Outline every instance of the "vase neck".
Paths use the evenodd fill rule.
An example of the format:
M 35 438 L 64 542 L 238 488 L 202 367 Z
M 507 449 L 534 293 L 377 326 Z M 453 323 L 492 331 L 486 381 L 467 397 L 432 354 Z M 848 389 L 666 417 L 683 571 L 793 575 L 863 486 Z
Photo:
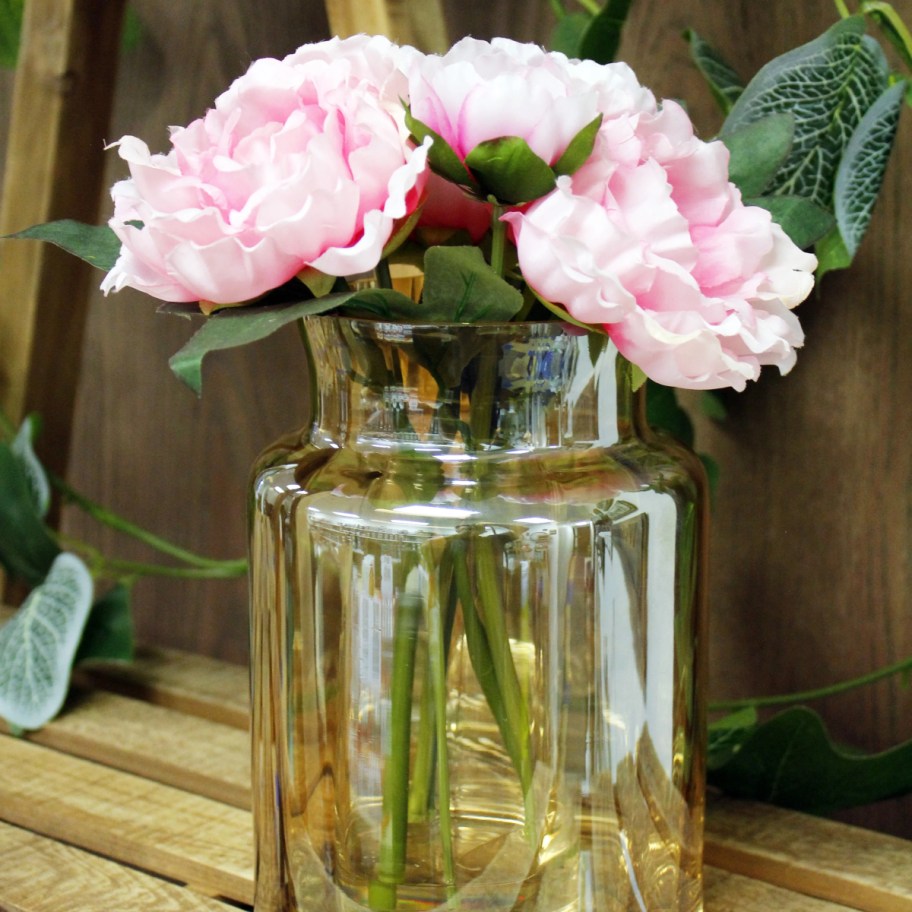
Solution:
M 313 372 L 314 418 L 311 440 L 319 446 L 342 446 L 384 450 L 419 449 L 428 453 L 485 455 L 564 446 L 608 446 L 640 433 L 638 410 L 631 384 L 631 368 L 606 336 L 581 331 L 557 322 L 464 325 L 402 324 L 315 316 L 304 321 Z

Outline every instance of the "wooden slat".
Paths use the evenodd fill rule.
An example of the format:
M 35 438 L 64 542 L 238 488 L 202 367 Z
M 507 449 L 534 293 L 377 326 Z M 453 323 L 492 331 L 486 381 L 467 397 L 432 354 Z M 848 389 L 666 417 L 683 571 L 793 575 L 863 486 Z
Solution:
M 866 912 L 912 912 L 912 852 L 907 841 L 838 823 L 764 805 L 724 800 L 712 802 L 707 819 L 705 858 L 707 863 L 737 873 Z
M 116 692 L 244 730 L 249 729 L 249 681 L 246 667 L 173 650 L 145 648 L 139 650 L 134 663 L 111 663 L 80 667 L 74 677 L 77 682 Z
M 62 713 L 42 729 L 29 734 L 29 741 L 75 756 L 90 760 L 245 809 L 250 810 L 250 744 L 248 734 L 235 728 L 163 707 L 101 691 L 89 692 L 77 690 L 70 697 Z
M 101 191 L 103 148 L 111 108 L 123 0 L 30 0 L 26 3 L 0 210 L 0 236 L 55 218 L 73 218 L 95 222 Z M 61 474 L 65 471 L 81 355 L 81 346 L 91 268 L 60 251 L 34 242 L 4 241 L 0 250 L 0 404 L 15 423 L 28 411 L 39 410 L 45 419 L 38 449 L 45 466 Z
M 229 806 L 80 759 L 73 758 L 41 746 L 7 736 L 0 736 L 0 819 L 176 881 L 189 884 L 204 893 L 251 904 L 253 892 L 253 840 L 250 814 Z
M 122 910 L 132 912 L 230 912 L 234 907 L 200 895 L 185 888 L 16 827 L 0 823 L 0 912 L 98 912 L 102 910 Z
M 704 867 L 704 886 L 705 912 L 848 912 L 848 907 L 788 890 L 712 867 Z
M 399 43 L 413 45 L 425 51 L 441 53 L 448 48 L 447 31 L 441 0 L 324 0 L 331 33 L 343 37 L 359 33 L 382 34 Z

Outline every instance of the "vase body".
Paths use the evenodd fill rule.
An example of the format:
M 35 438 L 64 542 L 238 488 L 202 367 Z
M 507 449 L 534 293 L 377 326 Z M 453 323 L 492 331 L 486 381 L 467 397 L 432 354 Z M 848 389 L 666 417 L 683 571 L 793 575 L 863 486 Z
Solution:
M 579 332 L 558 322 L 467 326 L 407 325 L 320 317 L 305 320 L 316 394 L 312 428 L 264 453 L 252 487 L 251 532 L 254 806 L 257 843 L 257 912 L 447 909 L 495 912 L 694 912 L 702 908 L 703 751 L 702 478 L 692 456 L 652 437 L 640 424 L 628 366 L 604 337 Z

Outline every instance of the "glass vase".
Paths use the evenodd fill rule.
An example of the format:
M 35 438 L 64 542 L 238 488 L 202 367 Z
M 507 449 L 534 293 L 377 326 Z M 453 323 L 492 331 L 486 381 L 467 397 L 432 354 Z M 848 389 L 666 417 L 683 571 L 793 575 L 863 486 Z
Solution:
M 704 776 L 702 545 L 704 486 L 699 464 L 689 452 L 649 434 L 631 384 L 632 369 L 605 337 L 562 324 L 409 325 L 315 316 L 304 321 L 315 402 L 312 426 L 265 452 L 255 473 L 251 509 L 253 754 L 257 870 L 256 912 L 483 910 L 487 912 L 692 912 L 702 909 L 701 865 Z

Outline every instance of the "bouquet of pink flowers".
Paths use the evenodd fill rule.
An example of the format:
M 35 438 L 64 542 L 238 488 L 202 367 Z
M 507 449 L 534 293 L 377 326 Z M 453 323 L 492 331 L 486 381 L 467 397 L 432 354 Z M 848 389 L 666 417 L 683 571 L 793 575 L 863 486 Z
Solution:
M 267 302 L 278 293 L 309 299 L 303 313 L 330 310 L 423 322 L 508 321 L 552 315 L 610 335 L 620 352 L 647 376 L 666 385 L 699 389 L 745 386 L 767 363 L 789 371 L 804 337 L 792 310 L 811 291 L 816 258 L 798 248 L 764 208 L 745 204 L 728 174 L 729 151 L 723 143 L 699 140 L 683 107 L 669 100 L 660 105 L 624 63 L 601 65 L 507 40 L 462 40 L 443 56 L 429 56 L 378 37 L 357 36 L 303 47 L 283 60 L 259 59 L 219 97 L 203 118 L 171 131 L 171 152 L 153 155 L 143 141 L 128 135 L 115 144 L 132 175 L 112 188 L 115 208 L 110 224 L 123 247 L 102 285 L 107 292 L 130 286 L 169 302 L 199 302 L 204 311 Z M 423 299 L 417 303 L 387 287 L 388 263 L 397 259 L 419 264 L 424 272 Z M 342 280 L 374 272 L 380 288 L 353 293 Z

